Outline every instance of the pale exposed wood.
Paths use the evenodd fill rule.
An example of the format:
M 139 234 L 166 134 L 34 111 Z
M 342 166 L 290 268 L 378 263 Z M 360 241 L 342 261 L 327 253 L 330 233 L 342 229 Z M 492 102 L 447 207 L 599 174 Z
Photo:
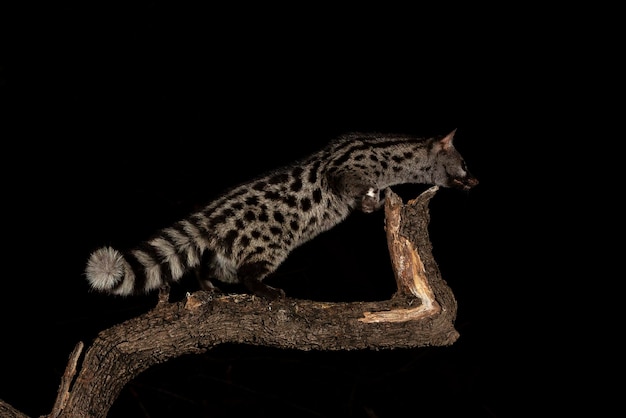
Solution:
M 400 230 L 402 219 L 401 213 L 404 206 L 399 196 L 387 189 L 385 207 L 385 223 L 388 245 L 399 294 L 417 297 L 416 306 L 412 308 L 404 308 L 381 312 L 365 312 L 361 322 L 399 322 L 416 320 L 438 313 L 441 309 L 429 284 L 426 270 L 416 246 L 408 238 L 401 234 Z M 435 186 L 421 194 L 421 199 L 410 201 L 408 205 L 426 204 L 439 188 Z

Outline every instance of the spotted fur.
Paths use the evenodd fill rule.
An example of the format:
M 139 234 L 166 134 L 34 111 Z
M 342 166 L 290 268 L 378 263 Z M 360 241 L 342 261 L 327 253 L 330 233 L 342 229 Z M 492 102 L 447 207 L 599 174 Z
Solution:
M 353 133 L 341 136 L 317 152 L 299 161 L 232 188 L 199 211 L 159 231 L 152 237 L 125 254 L 108 246 L 98 249 L 91 254 L 86 267 L 86 277 L 94 290 L 120 295 L 136 294 L 152 291 L 170 282 L 178 282 L 187 272 L 201 268 L 208 271 L 204 288 L 214 288 L 211 278 L 228 283 L 242 282 L 252 293 L 271 298 L 284 296 L 284 291 L 263 284 L 263 279 L 276 270 L 293 249 L 343 221 L 353 211 L 373 212 L 382 206 L 381 192 L 388 186 L 409 183 L 421 183 L 468 190 L 479 183 L 467 170 L 463 159 L 453 145 L 454 131 L 442 137 L 424 138 L 400 134 Z

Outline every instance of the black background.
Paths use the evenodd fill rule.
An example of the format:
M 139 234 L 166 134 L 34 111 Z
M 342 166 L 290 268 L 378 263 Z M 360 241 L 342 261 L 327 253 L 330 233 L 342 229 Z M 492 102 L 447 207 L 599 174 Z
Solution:
M 508 65 L 505 57 L 486 61 L 479 50 L 483 40 L 458 36 L 446 43 L 441 37 L 455 26 L 444 18 L 424 28 L 401 11 L 381 13 L 369 9 L 367 18 L 350 11 L 229 10 L 144 3 L 127 6 L 72 6 L 19 11 L 5 37 L 7 54 L 0 68 L 3 108 L 5 244 L 4 261 L 8 267 L 2 282 L 2 316 L 3 348 L 0 398 L 33 417 L 50 411 L 69 353 L 78 341 L 90 342 L 100 330 L 151 309 L 155 296 L 120 299 L 91 293 L 82 275 L 89 252 L 102 245 L 129 246 L 209 200 L 225 188 L 312 152 L 340 133 L 357 130 L 439 135 L 458 129 L 455 143 L 480 184 L 468 193 L 441 189 L 431 202 L 431 240 L 442 275 L 455 294 L 459 307 L 456 327 L 461 336 L 453 346 L 405 350 L 327 353 L 290 351 L 248 346 L 219 346 L 203 355 L 177 359 L 149 370 L 127 386 L 112 409 L 110 417 L 231 416 L 425 416 L 516 416 L 553 397 L 551 384 L 560 353 L 535 345 L 543 336 L 527 333 L 533 324 L 522 314 L 539 301 L 525 293 L 529 254 L 519 251 L 526 220 L 518 215 L 535 210 L 524 206 L 516 180 L 523 176 L 506 150 L 516 133 L 505 126 L 502 96 L 516 93 L 520 86 L 501 72 L 496 82 L 489 75 Z M 272 280 L 293 296 L 327 300 L 386 299 L 394 290 L 380 213 L 368 216 L 359 214 L 295 251 Z M 419 186 L 397 187 L 402 197 L 411 198 L 424 189 Z M 550 364 L 537 372 L 529 358 Z

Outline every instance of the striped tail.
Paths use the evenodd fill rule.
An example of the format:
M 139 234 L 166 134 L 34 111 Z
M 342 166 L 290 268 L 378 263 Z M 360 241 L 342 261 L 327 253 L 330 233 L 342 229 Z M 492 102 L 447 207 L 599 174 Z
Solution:
M 142 244 L 137 248 L 125 254 L 111 247 L 103 247 L 98 249 L 91 254 L 85 270 L 86 277 L 92 288 L 97 291 L 117 295 L 126 295 L 146 293 L 159 288 L 170 282 L 178 282 L 185 273 L 199 265 L 202 254 L 207 248 L 206 241 L 200 234 L 198 229 L 186 221 L 180 221 L 174 227 L 165 229 L 154 238 Z

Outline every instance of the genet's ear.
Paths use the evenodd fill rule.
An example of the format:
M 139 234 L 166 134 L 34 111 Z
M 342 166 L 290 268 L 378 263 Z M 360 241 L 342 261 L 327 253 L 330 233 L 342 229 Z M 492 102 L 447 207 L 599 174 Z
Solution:
M 453 143 L 454 135 L 457 129 L 454 129 L 453 131 L 448 134 L 444 137 L 436 141 L 436 145 L 435 147 L 437 151 L 446 151 L 453 147 Z
M 455 129 L 443 138 L 440 141 L 444 150 L 446 150 L 452 147 L 453 140 L 455 133 L 457 129 L 455 127 Z

